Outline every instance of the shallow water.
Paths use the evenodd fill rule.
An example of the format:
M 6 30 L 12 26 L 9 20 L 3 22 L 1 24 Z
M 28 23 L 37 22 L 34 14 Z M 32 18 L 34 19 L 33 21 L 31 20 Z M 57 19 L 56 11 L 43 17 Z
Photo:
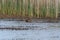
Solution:
M 37 28 L 37 31 L 36 29 L 32 30 L 31 29 L 27 30 L 10 30 L 4 29 L 6 30 L 0 30 L 0 40 L 60 40 L 60 23 L 34 23 L 36 22 L 31 23 L 27 23 L 23 21 L 12 21 L 0 20 L 0 27 L 20 27 L 20 26 L 24 27 L 28 27 L 29 29 L 29 27 L 33 28 Z M 39 29 L 39 30 L 38 31 L 38 29 Z
M 0 27 L 52 27 L 50 26 L 55 27 L 59 26 L 58 27 L 60 26 L 60 23 L 35 23 L 37 22 L 28 23 L 24 21 L 12 21 L 0 20 Z
M 60 40 L 60 29 L 50 29 L 46 30 L 16 30 L 18 31 L 14 30 L 0 30 L 0 40 Z

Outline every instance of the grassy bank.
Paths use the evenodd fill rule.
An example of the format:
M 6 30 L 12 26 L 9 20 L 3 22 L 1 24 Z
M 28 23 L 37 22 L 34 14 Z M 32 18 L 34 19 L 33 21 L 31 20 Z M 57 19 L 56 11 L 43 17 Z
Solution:
M 25 17 L 38 18 L 57 18 L 58 16 L 59 10 L 60 8 L 58 7 L 59 3 L 59 1 L 57 4 L 55 0 L 51 1 L 53 0 L 47 1 L 49 0 L 0 0 L 0 18 L 16 18 Z M 59 8 L 59 9 L 58 10 L 58 8 Z

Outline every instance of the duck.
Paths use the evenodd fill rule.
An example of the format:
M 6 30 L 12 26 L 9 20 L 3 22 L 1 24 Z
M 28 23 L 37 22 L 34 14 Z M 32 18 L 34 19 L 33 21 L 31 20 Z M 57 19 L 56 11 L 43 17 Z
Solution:
M 26 18 L 25 21 L 26 22 L 30 22 L 33 21 L 29 18 Z

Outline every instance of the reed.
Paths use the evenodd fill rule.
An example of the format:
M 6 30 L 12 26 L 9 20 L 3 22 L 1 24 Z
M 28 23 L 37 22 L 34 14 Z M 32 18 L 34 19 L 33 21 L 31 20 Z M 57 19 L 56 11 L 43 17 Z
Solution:
M 52 1 L 52 0 L 47 1 L 49 0 L 42 0 L 44 1 L 40 0 L 0 0 L 0 14 L 5 15 L 12 16 L 16 16 L 16 17 L 20 16 L 24 17 L 29 16 L 29 17 L 42 18 L 48 17 L 55 18 L 56 17 L 57 19 L 58 15 L 59 11 L 58 12 L 59 8 L 58 10 L 59 6 L 58 8 L 58 3 L 56 3 L 56 0 Z M 33 2 L 32 3 L 32 1 L 33 1 Z

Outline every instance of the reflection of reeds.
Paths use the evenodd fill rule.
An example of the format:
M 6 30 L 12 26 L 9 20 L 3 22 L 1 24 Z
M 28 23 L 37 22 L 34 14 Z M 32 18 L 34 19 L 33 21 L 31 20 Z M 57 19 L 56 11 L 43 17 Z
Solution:
M 53 0 L 51 0 L 47 1 L 49 0 L 0 0 L 0 14 L 2 14 L 10 16 L 17 16 L 15 17 L 20 16 L 25 17 L 26 16 L 38 18 L 42 18 L 49 17 L 53 18 L 56 17 L 57 19 L 58 15 L 58 5 L 57 4 L 59 3 L 56 3 L 56 0 L 51 1 Z M 57 2 L 58 2 L 58 1 L 57 0 Z

